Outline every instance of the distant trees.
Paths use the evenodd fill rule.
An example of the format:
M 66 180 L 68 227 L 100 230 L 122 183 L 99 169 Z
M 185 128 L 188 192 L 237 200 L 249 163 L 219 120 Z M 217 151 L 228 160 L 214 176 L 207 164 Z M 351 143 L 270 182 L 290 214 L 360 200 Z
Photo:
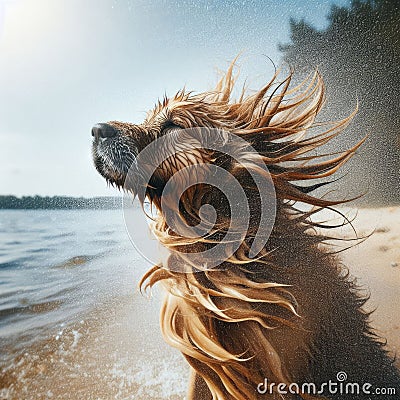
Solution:
M 28 196 L 18 197 L 10 195 L 0 196 L 0 209 L 112 209 L 121 207 L 121 198 L 115 197 L 97 197 L 91 198 L 59 196 L 47 197 L 37 196 Z
M 290 20 L 291 43 L 280 46 L 284 60 L 301 73 L 309 72 L 316 67 L 321 71 L 327 86 L 328 104 L 324 117 L 335 120 L 349 114 L 354 108 L 359 99 L 359 112 L 350 129 L 350 134 L 341 139 L 344 143 L 336 141 L 332 146 L 344 148 L 369 133 L 367 142 L 360 151 L 360 155 L 353 160 L 348 177 L 344 181 L 351 186 L 351 194 L 359 193 L 368 188 L 369 192 L 364 200 L 371 204 L 386 204 L 400 201 L 400 0 L 353 0 L 349 7 L 332 6 L 328 19 L 329 25 L 325 30 L 319 31 L 304 21 Z

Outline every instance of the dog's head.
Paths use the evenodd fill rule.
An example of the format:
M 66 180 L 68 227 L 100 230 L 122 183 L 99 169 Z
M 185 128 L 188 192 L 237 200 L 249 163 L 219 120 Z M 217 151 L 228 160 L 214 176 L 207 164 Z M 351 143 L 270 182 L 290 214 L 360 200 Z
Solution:
M 291 75 L 279 83 L 276 76 L 260 90 L 250 94 L 243 90 L 238 100 L 231 99 L 235 80 L 232 72 L 233 64 L 213 91 L 197 94 L 181 91 L 171 98 L 166 98 L 150 111 L 143 123 L 137 124 L 113 121 L 97 124 L 92 128 L 94 164 L 99 173 L 112 184 L 137 194 L 146 185 L 145 193 L 139 197 L 142 201 L 146 196 L 156 203 L 170 178 L 178 171 L 194 165 L 213 164 L 235 174 L 235 180 L 245 169 L 251 169 L 254 160 L 246 147 L 246 143 L 259 155 L 271 174 L 278 199 L 300 201 L 321 207 L 339 203 L 313 197 L 309 193 L 321 184 L 306 186 L 297 186 L 294 181 L 308 181 L 329 176 L 351 157 L 361 143 L 330 160 L 315 162 L 322 155 L 307 154 L 336 136 L 351 120 L 353 115 L 321 132 L 321 124 L 313 123 L 324 102 L 324 85 L 318 72 L 295 89 L 289 89 Z M 242 163 L 223 150 L 219 151 L 218 146 L 226 144 L 227 136 L 240 138 L 238 152 L 245 156 Z M 202 181 L 202 168 L 196 170 L 199 175 L 196 179 Z M 316 135 L 307 136 L 308 131 L 319 129 Z M 212 145 L 202 146 L 203 140 Z M 188 170 L 189 175 L 194 171 Z
M 215 119 L 215 123 L 204 117 L 212 110 L 212 104 L 200 101 L 198 97 L 194 98 L 186 94 L 180 93 L 171 99 L 166 99 L 150 112 L 142 124 L 112 121 L 105 123 L 98 123 L 92 128 L 93 144 L 92 151 L 95 166 L 99 173 L 111 184 L 137 194 L 141 185 L 148 185 L 146 195 L 154 195 L 160 191 L 175 172 L 185 167 L 193 165 L 198 165 L 206 154 L 198 139 L 203 132 L 194 130 L 194 128 L 210 129 L 220 127 L 219 119 Z M 150 170 L 152 176 L 146 177 Z
M 226 139 L 226 134 L 237 130 L 242 124 L 242 120 L 232 112 L 232 106 L 229 102 L 229 95 L 232 88 L 232 83 L 228 83 L 228 87 L 211 92 L 194 95 L 181 91 L 171 98 L 166 98 L 147 114 L 145 121 L 139 125 L 127 122 L 110 121 L 106 123 L 98 123 L 92 128 L 93 144 L 92 151 L 95 166 L 98 172 L 111 184 L 137 194 L 142 184 L 147 186 L 146 195 L 153 200 L 162 189 L 175 172 L 191 166 L 198 166 L 206 162 L 221 165 L 226 159 L 222 154 L 216 155 L 217 151 Z M 148 174 L 150 170 L 152 175 L 150 181 Z M 190 172 L 201 173 L 198 169 Z

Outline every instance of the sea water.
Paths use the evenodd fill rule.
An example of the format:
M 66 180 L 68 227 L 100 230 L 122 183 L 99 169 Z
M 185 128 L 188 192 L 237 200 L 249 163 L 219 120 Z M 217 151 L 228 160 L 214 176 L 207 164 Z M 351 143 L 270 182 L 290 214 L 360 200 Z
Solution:
M 138 280 L 150 266 L 132 246 L 125 228 L 122 210 L 0 210 L 0 399 L 100 399 L 183 398 L 186 384 L 186 370 L 179 355 L 168 348 L 162 341 L 158 326 L 159 296 L 152 302 L 137 291 Z

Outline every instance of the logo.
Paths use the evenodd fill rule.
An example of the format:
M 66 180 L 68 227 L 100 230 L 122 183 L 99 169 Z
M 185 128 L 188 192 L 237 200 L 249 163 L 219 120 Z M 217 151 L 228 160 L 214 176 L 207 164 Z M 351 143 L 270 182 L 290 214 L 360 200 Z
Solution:
M 195 246 L 188 252 L 178 251 L 180 258 L 187 260 L 188 264 L 197 265 L 202 270 L 213 269 L 233 255 L 242 243 L 249 229 L 252 211 L 244 187 L 230 169 L 214 164 L 216 153 L 219 159 L 226 158 L 230 164 L 245 170 L 253 181 L 252 196 L 256 196 L 260 205 L 258 223 L 257 227 L 250 226 L 254 235 L 248 254 L 248 258 L 255 258 L 264 247 L 274 226 L 276 211 L 276 196 L 272 179 L 262 156 L 245 140 L 239 136 L 219 129 L 207 128 L 178 129 L 174 136 L 167 133 L 152 142 L 140 152 L 127 174 L 123 208 L 126 227 L 131 240 L 140 254 L 151 264 L 157 264 L 163 256 L 167 258 L 175 251 L 173 247 L 164 248 L 149 240 L 149 226 L 153 225 L 152 219 L 163 218 L 171 231 L 179 237 L 187 239 L 190 244 L 199 241 L 207 241 L 210 236 L 218 231 L 219 210 L 211 204 L 202 204 L 198 212 L 200 220 L 195 226 L 186 224 L 184 219 L 179 218 L 180 202 L 184 193 L 199 184 L 211 186 L 218 189 L 229 204 L 229 226 L 222 230 L 223 236 L 213 246 L 201 251 L 194 251 Z M 160 209 L 150 211 L 148 218 L 142 213 L 136 212 L 129 189 L 128 184 L 140 176 L 137 197 L 144 200 L 153 177 L 162 172 L 167 180 L 163 186 Z M 165 267 L 184 273 L 186 268 L 179 263 L 163 262 Z M 199 156 L 206 153 L 211 156 L 203 158 Z
M 269 382 L 267 378 L 257 386 L 257 392 L 261 394 L 266 394 L 270 395 L 278 393 L 280 395 L 288 394 L 307 395 L 316 395 L 327 396 L 340 394 L 341 395 L 358 395 L 362 396 L 367 395 L 375 395 L 396 396 L 396 388 L 390 387 L 374 387 L 371 383 L 365 382 L 347 382 L 348 376 L 345 371 L 341 371 L 336 374 L 336 380 L 331 380 L 319 384 L 307 382 L 299 383 L 279 383 Z

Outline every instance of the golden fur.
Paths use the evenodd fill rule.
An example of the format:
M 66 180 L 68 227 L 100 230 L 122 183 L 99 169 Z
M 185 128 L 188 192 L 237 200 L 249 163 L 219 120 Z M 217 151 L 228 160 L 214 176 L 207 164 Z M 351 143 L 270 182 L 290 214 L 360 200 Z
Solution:
M 147 289 L 160 281 L 168 292 L 161 310 L 161 328 L 167 342 L 181 351 L 196 373 L 195 388 L 190 397 L 198 399 L 228 399 L 247 400 L 267 397 L 256 392 L 257 385 L 267 377 L 269 382 L 323 382 L 333 378 L 343 368 L 360 379 L 366 379 L 365 361 L 360 354 L 364 352 L 374 365 L 397 382 L 398 376 L 381 345 L 368 325 L 368 316 L 361 310 L 365 300 L 358 295 L 357 289 L 336 257 L 322 245 L 330 237 L 321 233 L 321 229 L 330 227 L 316 222 L 312 217 L 321 209 L 328 209 L 342 202 L 313 196 L 311 192 L 324 184 L 320 179 L 328 177 L 337 171 L 355 152 L 362 143 L 328 158 L 314 151 L 336 136 L 347 126 L 354 114 L 341 121 L 333 123 L 317 123 L 316 117 L 324 103 L 324 84 L 318 71 L 294 89 L 290 87 L 292 74 L 279 83 L 277 75 L 261 89 L 251 94 L 244 88 L 237 100 L 232 98 L 235 82 L 233 63 L 213 91 L 194 95 L 182 91 L 158 104 L 138 130 L 147 134 L 138 140 L 143 148 L 160 134 L 160 130 L 152 129 L 167 120 L 182 128 L 209 127 L 224 130 L 243 138 L 254 147 L 268 167 L 274 184 L 277 200 L 276 222 L 266 246 L 255 258 L 249 258 L 248 253 L 259 221 L 260 203 L 254 192 L 254 183 L 247 171 L 263 174 L 244 149 L 243 163 L 227 163 L 222 155 L 208 151 L 188 152 L 182 146 L 174 160 L 168 160 L 157 170 L 157 176 L 145 194 L 156 207 L 162 206 L 159 187 L 184 165 L 209 162 L 224 166 L 245 187 L 252 214 L 251 224 L 238 250 L 216 269 L 204 270 L 182 254 L 204 251 L 220 241 L 229 224 L 229 213 L 220 201 L 218 192 L 204 184 L 184 193 L 177 214 L 184 224 L 191 224 L 199 220 L 198 209 L 205 202 L 211 203 L 218 212 L 218 226 L 203 240 L 183 237 L 172 232 L 161 213 L 154 219 L 153 232 L 171 254 L 166 264 L 153 267 L 142 279 L 141 286 Z M 300 398 L 276 393 L 271 398 Z M 298 206 L 301 202 L 312 206 L 303 212 Z M 180 272 L 170 265 L 185 265 L 185 272 Z M 183 143 L 175 139 L 171 134 L 171 143 Z M 125 128 L 114 122 L 110 122 L 119 129 Z M 307 185 L 308 180 L 319 183 Z M 301 398 L 315 398 L 304 394 Z

